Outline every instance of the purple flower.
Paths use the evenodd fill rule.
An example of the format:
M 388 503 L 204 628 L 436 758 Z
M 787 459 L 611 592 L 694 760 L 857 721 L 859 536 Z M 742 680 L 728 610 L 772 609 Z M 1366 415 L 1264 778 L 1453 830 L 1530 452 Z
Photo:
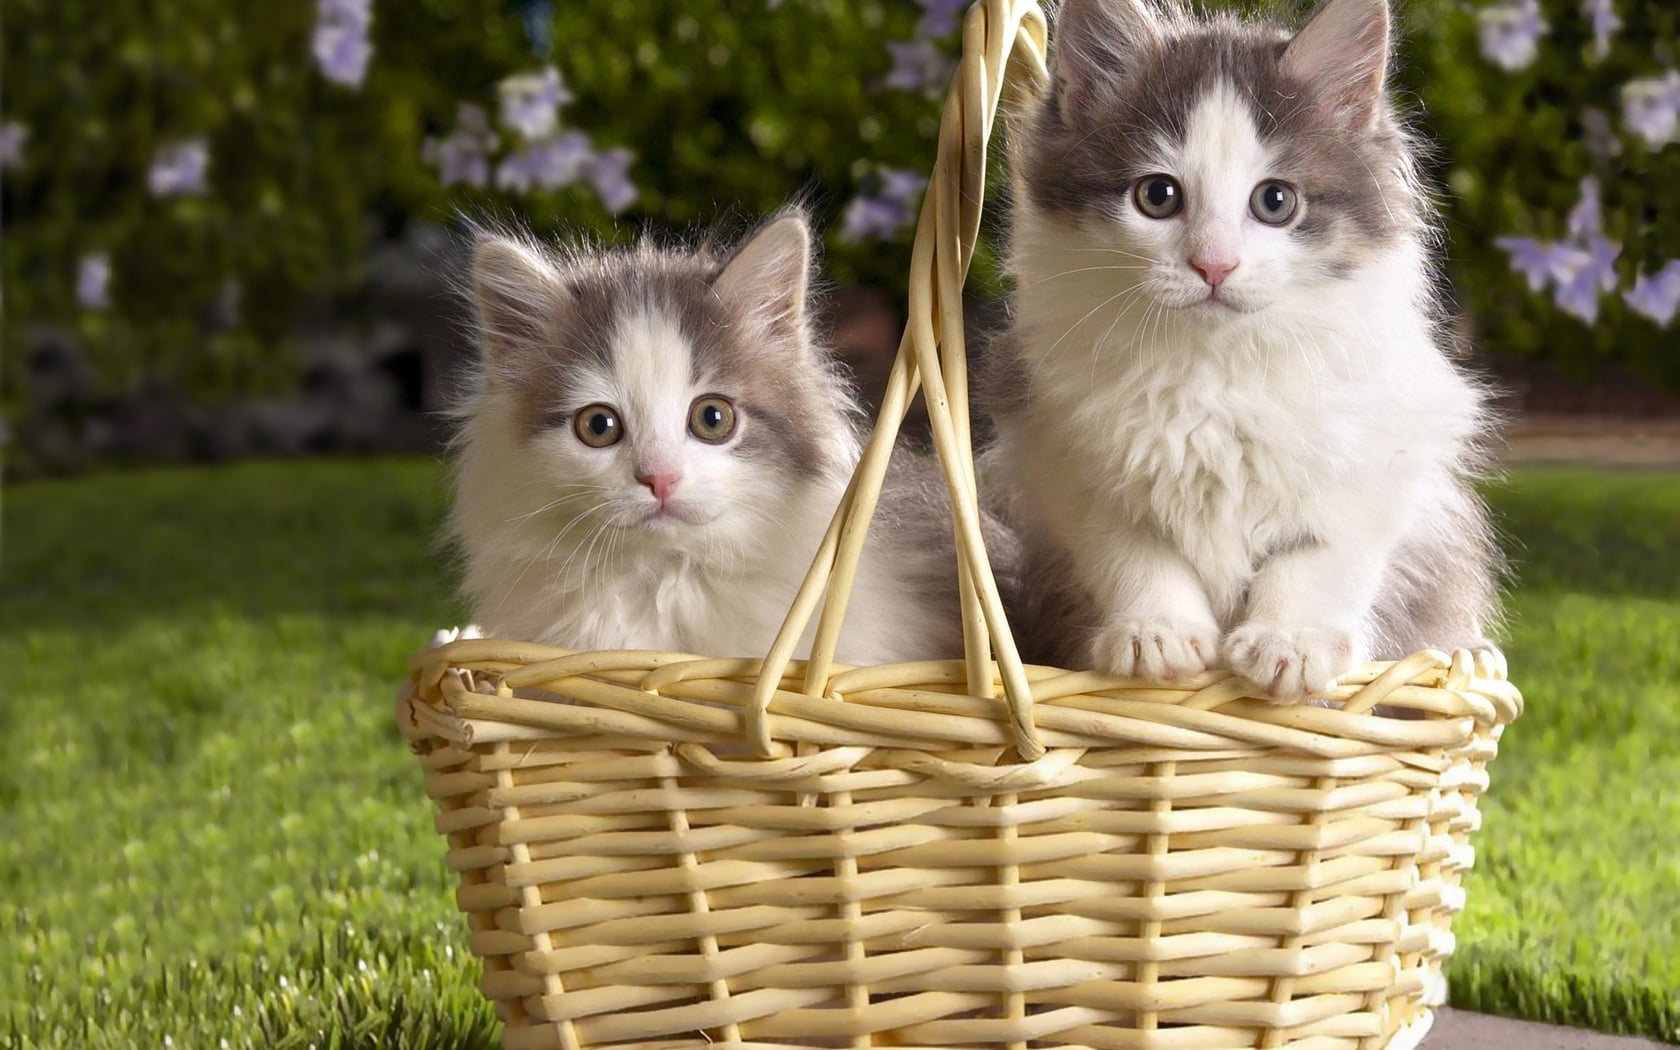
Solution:
M 1600 294 L 1590 272 L 1583 267 L 1559 282 L 1555 291 L 1554 298 L 1559 308 L 1590 325 L 1596 321 Z M 1570 253 L 1577 256 L 1584 256 L 1584 253 Z
M 159 197 L 197 193 L 205 190 L 209 155 L 206 139 L 200 138 L 169 145 L 158 150 L 153 159 L 149 173 L 149 187 L 152 194 Z
M 359 16 L 338 13 L 338 9 L 348 7 L 346 0 L 319 0 L 318 19 L 312 36 L 312 51 L 322 75 L 331 81 L 351 87 L 359 87 L 365 77 L 372 51 L 367 13 L 364 8 Z
M 329 80 L 351 87 L 359 87 L 364 79 L 372 52 L 371 44 L 365 32 L 334 26 L 318 25 L 313 36 L 313 51 L 322 74 Z
M 77 301 L 82 307 L 92 310 L 105 309 L 109 304 L 108 288 L 110 277 L 110 259 L 107 253 L 100 252 L 83 256 L 78 266 L 76 288 Z
M 1521 237 L 1499 237 L 1494 243 L 1509 254 L 1512 269 L 1525 277 L 1531 291 L 1540 292 L 1549 284 L 1553 286 L 1555 301 L 1560 309 L 1590 324 L 1595 322 L 1602 294 L 1615 291 L 1619 284 L 1614 265 L 1620 253 L 1620 246 L 1602 237 L 1599 188 L 1595 179 L 1588 177 L 1580 180 L 1581 198 L 1568 217 L 1568 236 L 1564 241 L 1550 242 Z
M 1581 198 L 1569 214 L 1566 227 L 1571 236 L 1578 239 L 1587 238 L 1598 234 L 1601 228 L 1599 185 L 1594 177 L 1588 176 L 1581 179 L 1579 185 Z
M 1632 290 L 1625 294 L 1624 299 L 1632 310 L 1650 319 L 1661 327 L 1666 328 L 1680 309 L 1680 259 L 1669 260 L 1662 269 L 1653 274 L 1639 276 Z
M 1589 324 L 1596 322 L 1601 294 L 1616 290 L 1618 280 L 1613 265 L 1619 254 L 1620 247 L 1594 234 L 1583 247 L 1568 248 L 1562 254 L 1554 298 L 1559 308 Z
M 1582 13 L 1592 21 L 1594 36 L 1594 48 L 1596 57 L 1601 60 L 1608 55 L 1611 38 L 1623 23 L 1614 9 L 1614 0 L 1582 0 Z
M 16 121 L 9 121 L 0 125 L 0 170 L 21 166 L 23 147 L 29 135 L 28 127 Z
M 599 153 L 588 159 L 585 165 L 586 176 L 607 209 L 614 214 L 624 212 L 636 199 L 639 193 L 627 174 L 634 157 L 627 149 L 615 147 Z
M 535 187 L 555 189 L 576 183 L 592 156 L 590 140 L 582 133 L 570 132 L 556 138 L 530 144 L 524 149 L 508 155 L 497 166 L 495 184 L 499 188 L 527 194 Z
M 351 87 L 359 87 L 364 79 L 372 51 L 369 35 L 371 20 L 371 0 L 316 0 L 317 19 L 312 40 L 312 51 L 321 72 L 329 80 Z
M 1568 250 L 1565 246 L 1524 237 L 1503 237 L 1495 239 L 1495 245 L 1510 254 L 1510 267 L 1525 278 L 1531 291 L 1538 292 L 1564 272 L 1564 256 Z
M 926 177 L 915 171 L 896 169 L 881 169 L 880 196 L 909 205 L 913 203 L 926 187 L 928 181 Z
M 537 180 L 536 166 L 528 151 L 510 153 L 496 165 L 495 184 L 498 189 L 527 194 L 535 185 Z
M 428 138 L 423 145 L 423 159 L 437 167 L 440 182 L 445 188 L 458 182 L 484 187 L 489 177 L 489 164 L 487 156 L 458 136 L 452 135 L 441 140 Z
M 892 239 L 915 220 L 914 202 L 926 185 L 926 179 L 915 172 L 883 168 L 874 193 L 861 193 L 848 204 L 843 215 L 842 239 L 851 243 L 866 239 Z
M 1680 141 L 1680 71 L 1670 70 L 1665 76 L 1631 81 L 1622 88 L 1624 122 L 1628 129 L 1643 138 L 1651 149 L 1657 150 L 1672 142 Z
M 917 0 L 924 10 L 915 32 L 918 37 L 929 38 L 945 37 L 954 31 L 959 24 L 962 15 L 969 5 L 969 0 Z
M 935 94 L 948 84 L 954 64 L 933 42 L 925 39 L 906 41 L 889 41 L 886 46 L 892 54 L 893 65 L 884 82 L 887 87 Z
M 503 125 L 516 131 L 529 141 L 550 137 L 559 127 L 559 109 L 574 98 L 564 87 L 558 69 L 551 65 L 538 72 L 510 76 L 502 80 L 498 87 Z
M 1619 285 L 1619 278 L 1613 266 L 1620 254 L 1620 245 L 1595 234 L 1586 240 L 1586 251 L 1588 258 L 1587 269 L 1596 277 L 1598 288 L 1603 293 L 1615 292 Z
M 1537 56 L 1539 41 L 1549 27 L 1541 16 L 1538 0 L 1508 0 L 1481 9 L 1477 13 L 1479 43 L 1482 54 L 1495 65 L 1508 72 L 1519 70 L 1531 64 Z
M 843 214 L 842 239 L 848 242 L 856 242 L 867 239 L 892 239 L 913 219 L 909 209 L 899 202 L 860 195 L 849 202 Z
M 446 187 L 461 182 L 483 187 L 489 180 L 488 152 L 497 146 L 497 137 L 490 131 L 485 110 L 469 103 L 459 103 L 457 111 L 457 126 L 443 139 L 427 137 L 422 146 L 422 159 L 437 167 L 441 184 Z

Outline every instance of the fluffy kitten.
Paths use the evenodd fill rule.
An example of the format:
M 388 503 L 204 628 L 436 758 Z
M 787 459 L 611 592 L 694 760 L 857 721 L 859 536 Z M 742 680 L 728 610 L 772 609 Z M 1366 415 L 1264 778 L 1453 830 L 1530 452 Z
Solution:
M 1010 267 L 1018 283 L 1010 359 L 990 364 L 999 443 L 990 457 L 994 480 L 1009 489 L 1037 580 L 1024 634 L 1040 658 L 1160 680 L 1227 665 L 1279 700 L 1320 693 L 1365 658 L 1395 658 L 1426 646 L 1490 648 L 1481 628 L 1495 613 L 1496 557 L 1484 511 L 1469 482 L 1485 417 L 1482 393 L 1448 359 L 1431 281 L 1432 212 L 1384 85 L 1390 30 L 1385 0 L 1329 0 L 1300 32 L 1129 0 L 1066 0 L 1052 47 L 1054 84 L 1018 141 Z
M 485 234 L 476 245 L 470 281 L 480 322 L 482 363 L 458 440 L 454 529 L 467 555 L 464 589 L 486 634 L 581 649 L 653 648 L 722 656 L 762 656 L 772 643 L 859 456 L 858 407 L 810 328 L 806 303 L 812 242 L 802 215 L 775 218 L 729 256 L 643 244 L 623 250 L 553 252 L 525 238 Z M 961 643 L 950 521 L 942 478 L 925 460 L 901 455 L 894 463 L 860 568 L 837 656 L 848 663 L 876 663 L 960 655 Z

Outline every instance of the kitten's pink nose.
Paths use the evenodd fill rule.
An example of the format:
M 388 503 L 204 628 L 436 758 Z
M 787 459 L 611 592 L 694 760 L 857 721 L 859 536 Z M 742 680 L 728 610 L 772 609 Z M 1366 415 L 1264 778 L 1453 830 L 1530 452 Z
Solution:
M 1218 288 L 1230 273 L 1237 267 L 1238 263 L 1193 257 L 1189 259 L 1190 265 L 1200 273 L 1207 284 L 1211 287 Z
M 681 474 L 674 472 L 664 472 L 636 473 L 636 480 L 650 489 L 659 504 L 663 505 L 668 501 L 670 494 L 681 479 Z

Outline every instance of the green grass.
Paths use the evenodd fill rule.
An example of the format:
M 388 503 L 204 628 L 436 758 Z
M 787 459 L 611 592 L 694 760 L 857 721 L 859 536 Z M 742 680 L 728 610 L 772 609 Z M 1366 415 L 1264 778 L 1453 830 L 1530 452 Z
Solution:
M 1520 582 L 1511 599 L 1510 663 L 1527 702 L 1524 715 L 1504 737 L 1494 766 L 1466 913 L 1455 926 L 1461 946 L 1450 970 L 1454 1005 L 1680 1042 L 1680 475 L 1661 473 L 1604 474 L 1583 470 L 1529 470 L 1491 494 L 1503 518 Z
M 432 542 L 443 501 L 438 467 L 423 460 L 244 465 L 31 484 L 6 491 L 0 579 L 0 717 L 0 897 L 17 910 L 0 916 L 0 1044 L 28 1047 L 421 1047 L 458 1050 L 495 1046 L 491 1011 L 479 998 L 417 768 L 391 725 L 390 690 L 410 649 L 434 627 L 459 618 Z M 1522 567 L 1509 652 L 1529 705 L 1502 745 L 1451 975 L 1456 1005 L 1680 1040 L 1680 548 L 1680 475 L 1525 470 L 1495 493 Z

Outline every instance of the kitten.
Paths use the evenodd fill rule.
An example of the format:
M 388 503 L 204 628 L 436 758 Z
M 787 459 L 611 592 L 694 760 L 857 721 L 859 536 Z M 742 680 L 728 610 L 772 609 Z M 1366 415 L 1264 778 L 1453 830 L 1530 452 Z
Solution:
M 1010 495 L 1036 582 L 1023 631 L 1037 658 L 1161 681 L 1225 665 L 1281 701 L 1321 693 L 1366 658 L 1397 658 L 1423 647 L 1492 649 L 1481 630 L 1495 615 L 1497 560 L 1485 511 L 1471 484 L 1487 419 L 1483 393 L 1450 362 L 1432 281 L 1433 211 L 1416 174 L 1413 144 L 1398 122 L 1384 84 L 1391 35 L 1385 0 L 1329 0 L 1299 32 L 1133 0 L 1066 0 L 1052 47 L 1054 83 L 1018 141 L 1010 266 L 1017 283 L 1009 357 L 989 363 L 999 441 L 988 466 Z
M 629 249 L 552 251 L 526 238 L 487 233 L 478 239 L 471 267 L 471 290 L 480 322 L 482 362 L 458 438 L 453 529 L 466 554 L 465 590 L 484 633 L 583 650 L 649 648 L 721 656 L 763 656 L 773 642 L 860 454 L 859 409 L 828 353 L 813 337 L 806 303 L 812 241 L 803 215 L 790 212 L 770 222 L 724 259 L 707 250 L 672 250 L 645 242 Z M 901 453 L 894 461 L 863 556 L 837 654 L 844 662 L 873 664 L 961 655 L 961 634 L 950 518 L 943 480 L 930 462 Z

